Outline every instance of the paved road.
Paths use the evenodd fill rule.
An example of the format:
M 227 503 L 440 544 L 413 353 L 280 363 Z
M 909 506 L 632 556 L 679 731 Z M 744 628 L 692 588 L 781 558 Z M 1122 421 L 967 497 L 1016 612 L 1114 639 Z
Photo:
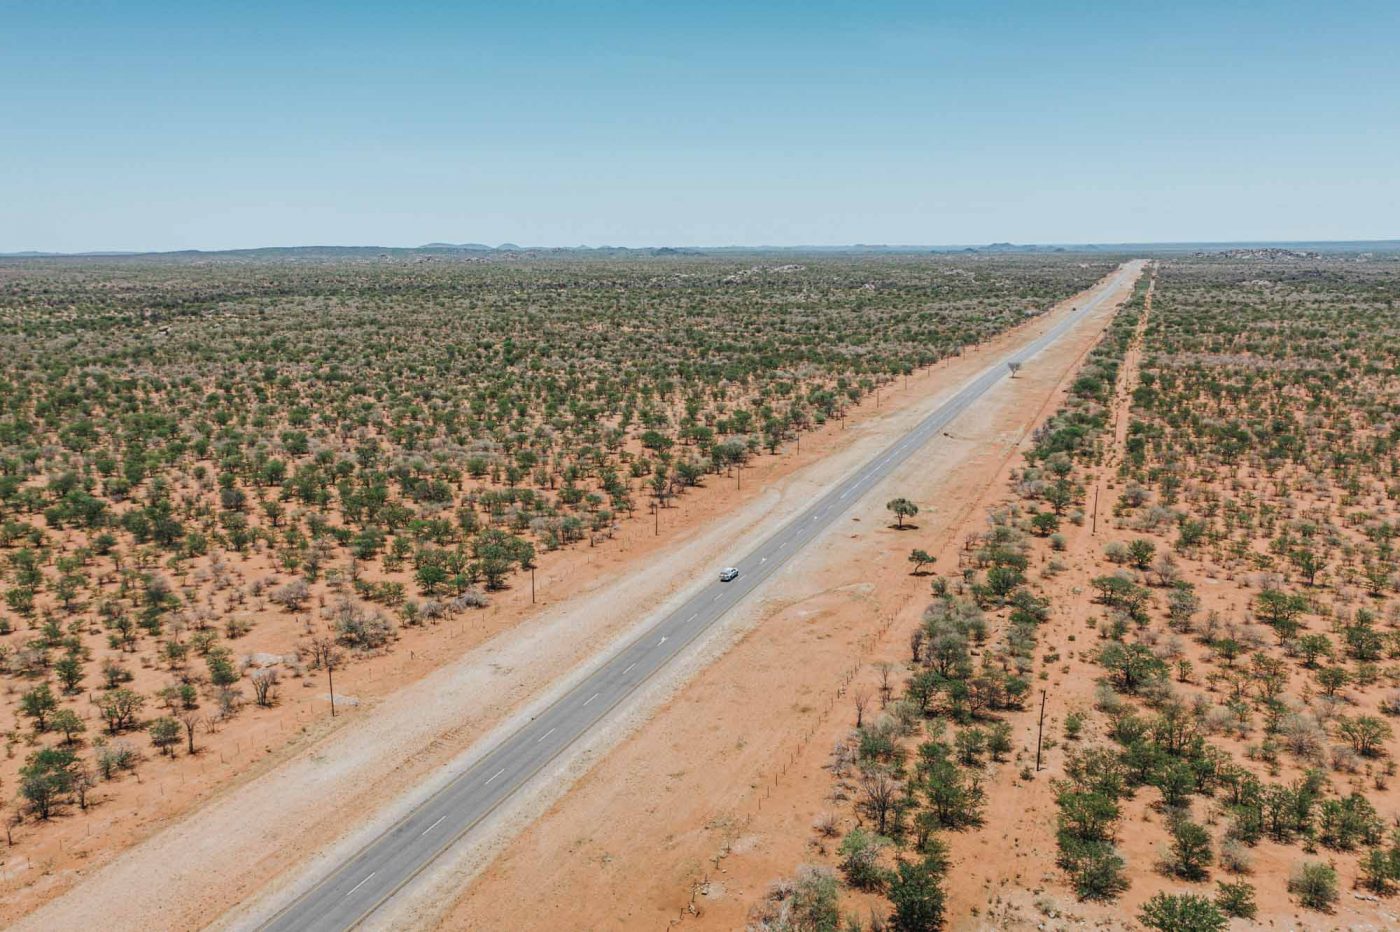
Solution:
M 732 583 L 711 582 L 561 698 L 274 917 L 263 928 L 270 930 L 342 930 L 357 926 L 560 753 L 604 718 L 636 689 L 847 511 L 862 495 L 886 477 L 1010 372 L 1007 363 L 1027 360 L 1062 336 L 1077 320 L 1098 306 L 1116 286 L 1133 275 L 1132 269 L 1121 269 L 1090 299 L 1026 347 L 994 363 L 899 440 L 825 494 L 733 564 L 741 573 Z

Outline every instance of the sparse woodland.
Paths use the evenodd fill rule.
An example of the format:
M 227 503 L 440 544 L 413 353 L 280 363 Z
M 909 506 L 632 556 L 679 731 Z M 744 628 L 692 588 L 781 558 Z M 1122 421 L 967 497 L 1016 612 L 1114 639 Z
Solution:
M 963 843 L 980 832 L 1004 832 L 1012 816 L 985 810 L 988 789 L 1052 781 L 1043 823 L 1054 827 L 1057 883 L 1043 893 L 1036 861 L 1034 908 L 1018 912 L 995 890 L 981 909 L 997 927 L 1033 927 L 1050 917 L 1167 930 L 1213 930 L 1258 916 L 1323 925 L 1343 906 L 1382 926 L 1400 882 L 1400 797 L 1395 786 L 1400 687 L 1400 347 L 1400 262 L 1388 259 L 1223 256 L 1161 260 L 1117 318 L 1073 385 L 1069 399 L 1036 436 L 985 530 L 964 539 L 956 574 L 933 577 L 933 598 L 893 674 L 885 663 L 854 693 L 853 730 L 833 751 L 831 811 L 817 818 L 813 847 L 824 855 L 753 907 L 755 929 L 937 929 L 947 922 L 945 878 Z M 1052 694 L 1038 773 L 1035 723 L 1043 688 Z M 938 557 L 916 549 L 909 559 L 917 574 Z M 1041 643 L 1047 625 L 1059 626 L 1053 648 Z M 1128 353 L 1138 354 L 1135 373 L 1122 371 Z
M 400 260 L 12 260 L 0 266 L 0 651 L 6 755 L 0 770 L 6 824 L 17 847 L 42 839 L 45 825 L 116 801 L 140 772 L 218 747 L 246 721 L 292 700 L 287 687 L 392 649 L 400 631 L 475 610 L 555 549 L 605 545 L 616 527 L 755 457 L 775 455 L 803 432 L 836 419 L 881 385 L 949 356 L 1094 283 L 1112 263 L 1078 257 L 899 257 L 774 260 L 689 258 L 407 262 Z M 274 650 L 248 651 L 249 633 L 275 622 L 286 635 Z

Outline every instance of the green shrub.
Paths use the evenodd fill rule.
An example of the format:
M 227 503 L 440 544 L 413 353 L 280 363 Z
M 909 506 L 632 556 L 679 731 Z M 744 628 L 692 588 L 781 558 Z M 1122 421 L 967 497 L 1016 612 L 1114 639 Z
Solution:
M 1207 830 L 1201 826 L 1183 819 L 1177 821 L 1172 827 L 1172 860 L 1169 866 L 1176 875 L 1188 881 L 1199 881 L 1208 878 L 1208 868 L 1213 859 L 1210 836 Z
M 944 893 L 941 883 L 946 863 L 937 859 L 926 858 L 916 863 L 900 863 L 890 878 L 889 896 L 894 908 L 890 918 L 891 925 L 895 932 L 931 932 L 942 927 L 944 919 Z
M 1218 883 L 1215 903 L 1222 913 L 1229 917 L 1253 919 L 1258 911 L 1254 896 L 1254 887 L 1246 881 Z
M 858 826 L 850 832 L 841 843 L 839 850 L 841 869 L 850 885 L 863 890 L 876 891 L 884 889 L 888 873 L 879 865 L 880 852 L 889 844 L 886 840 Z
M 1218 932 L 1227 928 L 1228 920 L 1218 907 L 1205 897 L 1192 894 L 1182 894 L 1178 895 L 1159 893 L 1148 900 L 1139 915 L 1139 920 L 1145 927 L 1162 932 Z
M 1329 913 L 1338 899 L 1338 878 L 1335 869 L 1328 864 L 1317 862 L 1306 862 L 1300 865 L 1288 882 L 1288 891 L 1297 897 L 1299 904 L 1307 908 Z
M 1087 840 L 1061 834 L 1059 865 L 1066 871 L 1078 897 L 1082 900 L 1102 901 L 1114 899 L 1129 886 L 1123 874 L 1125 863 L 1111 843 L 1105 841 Z

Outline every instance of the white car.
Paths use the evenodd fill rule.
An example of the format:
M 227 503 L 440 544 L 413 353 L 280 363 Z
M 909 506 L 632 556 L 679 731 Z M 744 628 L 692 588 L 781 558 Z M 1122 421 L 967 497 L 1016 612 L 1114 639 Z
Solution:
M 739 574 L 739 570 L 735 567 L 726 567 L 721 572 L 719 576 L 720 581 L 725 582 L 733 581 Z

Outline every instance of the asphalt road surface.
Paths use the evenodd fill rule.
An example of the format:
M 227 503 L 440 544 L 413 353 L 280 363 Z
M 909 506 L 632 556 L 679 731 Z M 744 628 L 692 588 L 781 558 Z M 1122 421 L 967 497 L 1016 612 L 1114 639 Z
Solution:
M 1098 292 L 1029 345 L 991 365 L 901 439 L 854 472 L 746 554 L 731 563 L 741 574 L 732 582 L 713 581 L 606 662 L 602 667 L 483 757 L 272 918 L 264 930 L 346 930 L 366 922 L 377 909 L 577 739 L 602 720 L 630 694 L 833 523 L 867 492 L 934 437 L 1010 372 L 1008 363 L 1026 361 L 1056 340 L 1133 273 L 1121 268 Z

